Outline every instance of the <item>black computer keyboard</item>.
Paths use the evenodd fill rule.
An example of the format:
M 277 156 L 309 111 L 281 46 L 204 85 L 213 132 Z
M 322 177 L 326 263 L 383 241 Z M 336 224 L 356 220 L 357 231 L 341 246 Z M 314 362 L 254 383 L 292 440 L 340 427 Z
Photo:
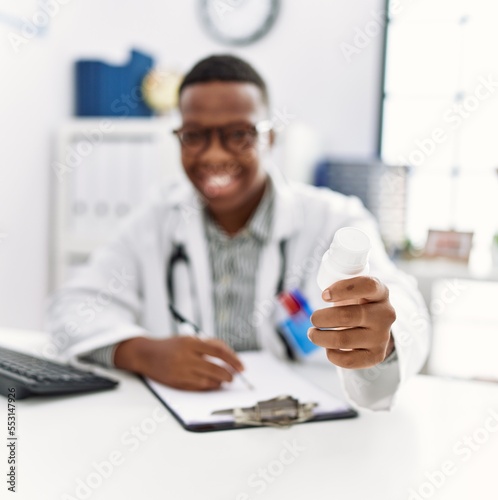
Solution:
M 100 390 L 115 387 L 118 382 L 71 366 L 58 363 L 8 349 L 0 346 L 0 394 L 7 395 L 12 393 L 12 388 L 15 388 L 15 399 L 22 399 L 31 395 L 51 395 Z

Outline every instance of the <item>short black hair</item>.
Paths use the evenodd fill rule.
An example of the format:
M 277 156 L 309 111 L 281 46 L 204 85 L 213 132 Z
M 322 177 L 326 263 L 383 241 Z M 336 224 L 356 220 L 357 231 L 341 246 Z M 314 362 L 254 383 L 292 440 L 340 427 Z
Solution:
M 258 72 L 247 62 L 233 55 L 225 54 L 227 55 L 214 55 L 201 60 L 186 74 L 179 88 L 178 94 L 179 98 L 185 88 L 193 84 L 211 82 L 215 81 L 251 83 L 255 84 L 261 91 L 265 105 L 269 106 L 269 97 L 267 87 L 265 82 Z

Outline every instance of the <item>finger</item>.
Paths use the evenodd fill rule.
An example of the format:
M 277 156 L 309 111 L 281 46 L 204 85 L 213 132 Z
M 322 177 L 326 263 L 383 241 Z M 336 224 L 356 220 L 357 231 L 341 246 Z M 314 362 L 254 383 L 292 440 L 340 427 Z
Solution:
M 313 313 L 310 319 L 312 324 L 317 328 L 357 327 L 362 327 L 367 326 L 367 317 L 368 309 L 366 308 L 367 304 L 361 305 L 353 305 L 328 307 L 317 310 Z
M 196 344 L 195 349 L 198 353 L 211 356 L 222 360 L 234 369 L 235 371 L 240 372 L 244 370 L 244 367 L 241 361 L 233 350 L 227 345 L 219 339 L 207 339 L 202 341 L 198 344 Z
M 219 383 L 226 382 L 230 382 L 234 379 L 232 373 L 225 368 L 202 358 L 196 363 L 196 364 L 193 370 L 194 373 L 202 377 L 206 377 L 211 379 Z
M 342 330 L 319 330 L 315 328 L 310 328 L 308 332 L 308 336 L 313 343 L 321 347 L 329 349 L 370 349 L 375 348 L 378 344 L 378 342 L 368 329 L 361 328 L 357 328 Z
M 350 351 L 344 351 L 331 349 L 327 349 L 326 352 L 327 357 L 330 362 L 337 366 L 348 369 L 360 369 L 372 367 L 382 362 L 383 360 L 382 352 L 377 350 L 373 351 L 365 349 L 361 349 Z
M 219 390 L 222 383 L 214 380 L 208 377 L 199 376 L 196 379 L 192 390 L 203 391 Z
M 221 383 L 213 380 L 207 377 L 195 376 L 192 382 L 184 382 L 181 387 L 177 387 L 184 390 L 195 391 L 202 391 L 217 390 L 221 388 Z
M 208 365 L 212 364 L 206 361 L 201 357 L 195 356 L 185 360 L 185 363 L 181 370 L 179 370 L 178 377 L 178 385 L 182 386 L 178 388 L 189 390 L 210 390 L 219 388 L 223 380 L 216 376 L 213 376 L 211 371 L 204 365 Z
M 355 300 L 365 299 L 371 302 L 375 302 L 387 299 L 389 294 L 388 289 L 385 285 L 376 278 L 368 276 L 362 276 L 338 281 L 323 291 L 322 297 L 325 301 L 332 302 L 336 302 L 344 300 Z
M 215 383 L 214 381 L 210 380 L 205 380 L 200 386 L 197 390 L 202 391 L 213 391 L 218 390 L 222 387 L 220 383 Z
M 384 302 L 371 302 L 362 304 L 343 306 L 326 307 L 315 311 L 312 315 L 310 319 L 313 325 L 318 328 L 354 328 L 358 327 L 371 328 L 375 330 L 382 329 L 388 325 L 392 325 L 396 318 L 396 312 L 388 300 Z

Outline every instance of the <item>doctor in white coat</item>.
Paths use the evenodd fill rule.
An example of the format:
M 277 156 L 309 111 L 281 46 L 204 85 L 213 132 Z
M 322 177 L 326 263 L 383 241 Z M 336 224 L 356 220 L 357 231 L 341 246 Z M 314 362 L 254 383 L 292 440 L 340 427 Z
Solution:
M 235 351 L 247 348 L 268 350 L 280 357 L 288 356 L 288 348 L 275 330 L 276 292 L 299 288 L 315 309 L 309 337 L 338 370 L 346 395 L 355 406 L 377 410 L 389 409 L 404 381 L 422 367 L 429 348 L 429 324 L 426 308 L 413 280 L 397 270 L 386 255 L 373 218 L 357 198 L 340 195 L 329 190 L 286 181 L 271 162 L 269 154 L 274 138 L 268 119 L 268 96 L 264 81 L 250 65 L 234 56 L 213 56 L 198 63 L 185 78 L 180 89 L 181 128 L 176 132 L 181 144 L 182 162 L 187 179 L 158 187 L 154 196 L 128 219 L 108 245 L 93 254 L 88 264 L 63 288 L 51 298 L 48 314 L 48 327 L 53 334 L 53 344 L 65 358 L 89 359 L 144 375 L 171 386 L 187 390 L 217 389 L 244 368 Z M 337 229 L 352 225 L 369 233 L 373 246 L 370 258 L 370 277 L 359 277 L 337 282 L 321 294 L 315 281 L 319 264 Z M 208 337 L 207 341 L 182 333 L 185 325 L 171 314 L 170 305 L 190 321 L 199 325 Z M 328 308 L 326 301 L 361 299 L 361 304 Z M 343 327 L 335 332 L 317 329 Z M 220 358 L 215 364 L 207 356 Z

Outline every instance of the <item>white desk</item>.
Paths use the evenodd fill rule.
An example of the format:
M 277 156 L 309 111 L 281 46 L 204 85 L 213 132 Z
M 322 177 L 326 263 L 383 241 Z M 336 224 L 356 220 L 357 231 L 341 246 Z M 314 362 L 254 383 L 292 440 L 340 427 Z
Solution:
M 496 468 L 498 461 L 498 432 L 490 433 L 487 439 L 478 431 L 477 438 L 483 440 L 480 449 L 467 456 L 456 454 L 452 449 L 466 435 L 471 435 L 486 422 L 490 409 L 498 413 L 498 385 L 451 381 L 419 376 L 410 381 L 400 395 L 396 408 L 390 413 L 363 413 L 355 419 L 298 425 L 286 430 L 263 428 L 197 434 L 184 431 L 136 377 L 116 371 L 121 381 L 117 389 L 100 393 L 39 399 L 28 399 L 17 402 L 18 434 L 18 492 L 13 498 L 20 500 L 65 499 L 146 500 L 247 500 L 251 499 L 298 500 L 309 498 L 316 500 L 403 500 L 425 498 L 440 500 L 497 499 L 498 495 Z M 0 330 L 0 344 L 38 352 L 46 337 L 34 332 Z M 426 474 L 441 469 L 442 463 L 450 460 L 454 463 L 454 474 L 446 477 L 440 488 L 430 487 Z M 120 453 L 121 460 L 105 478 L 95 472 L 95 464 L 107 461 L 112 453 Z M 76 491 L 78 477 L 96 487 L 84 496 Z M 308 376 L 320 376 L 322 381 L 330 377 L 330 369 L 307 370 Z M 2 471 L 6 471 L 7 453 L 5 442 L 0 444 Z M 0 419 L 6 427 L 6 399 L 0 398 L 0 410 L 5 416 Z M 133 440 L 132 431 L 138 426 L 144 441 Z M 287 444 L 298 444 L 294 455 L 284 450 Z M 4 474 L 0 497 L 7 498 Z M 409 495 L 411 488 L 422 493 L 419 497 Z

